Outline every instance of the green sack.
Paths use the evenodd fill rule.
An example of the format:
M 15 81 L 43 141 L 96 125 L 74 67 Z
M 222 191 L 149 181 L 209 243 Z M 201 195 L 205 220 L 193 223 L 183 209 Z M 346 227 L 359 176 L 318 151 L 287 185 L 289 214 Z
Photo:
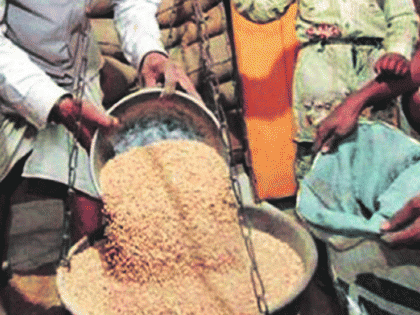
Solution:
M 297 214 L 306 221 L 312 233 L 327 244 L 329 266 L 340 301 L 347 308 L 350 315 L 380 314 L 387 315 L 407 315 L 420 314 L 420 250 L 408 248 L 392 248 L 380 240 L 380 226 L 387 219 L 391 217 L 411 199 L 420 194 L 420 144 L 400 131 L 382 123 L 363 122 L 359 124 L 357 131 L 341 143 L 335 151 L 329 154 L 318 154 L 311 170 L 302 181 L 297 202 Z

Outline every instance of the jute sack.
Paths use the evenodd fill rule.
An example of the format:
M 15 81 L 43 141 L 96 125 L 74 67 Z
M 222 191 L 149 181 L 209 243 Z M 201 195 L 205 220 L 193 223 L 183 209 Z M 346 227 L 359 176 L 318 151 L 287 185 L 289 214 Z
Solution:
M 226 34 L 222 34 L 209 39 L 210 46 L 209 50 L 213 63 L 209 70 L 213 73 L 220 83 L 232 80 L 233 76 L 232 58 L 230 49 L 228 47 L 229 42 Z M 192 82 L 198 87 L 203 79 L 205 69 L 203 63 L 203 58 L 201 54 L 201 47 L 200 43 L 195 43 L 186 47 L 179 46 L 169 49 L 169 53 L 172 58 L 183 65 Z
M 182 24 L 187 20 L 191 19 L 194 14 L 194 3 L 196 0 L 163 0 L 156 14 L 158 22 L 162 29 L 168 28 Z M 222 1 L 219 0 L 199 0 L 198 2 L 201 6 L 202 11 L 207 12 L 211 8 L 215 6 Z
M 95 38 L 98 43 L 100 48 L 101 54 L 107 56 L 111 56 L 126 63 L 123 53 L 120 40 L 116 29 L 114 23 L 113 19 L 107 18 L 91 18 L 90 20 L 93 33 Z
M 162 40 L 171 57 L 183 66 L 185 70 L 199 91 L 208 90 L 208 75 L 211 74 L 213 79 L 219 84 L 220 99 L 225 100 L 224 107 L 238 107 L 238 101 L 236 85 L 236 74 L 232 51 L 231 39 L 228 32 L 226 12 L 224 4 L 221 0 L 206 0 L 202 1 L 192 0 L 183 1 L 175 0 L 162 0 L 156 14 L 157 19 L 161 29 Z M 230 81 L 233 81 L 223 88 L 220 86 Z
M 206 36 L 209 36 L 209 52 L 213 65 L 210 70 L 214 75 L 220 84 L 220 98 L 224 107 L 236 107 L 238 101 L 236 93 L 236 82 L 233 71 L 234 71 L 232 54 L 230 41 L 226 28 L 226 18 L 224 10 L 223 3 L 219 2 L 206 13 L 206 26 L 202 29 L 206 29 Z M 190 19 L 183 21 L 184 23 L 171 29 L 160 25 L 163 42 L 171 57 L 182 65 L 199 91 L 204 80 L 203 54 L 199 38 L 197 23 L 191 20 L 192 16 L 189 16 Z M 120 41 L 112 19 L 106 18 L 96 18 L 91 20 L 92 29 L 96 39 L 99 44 L 102 55 L 112 57 L 124 63 L 126 63 L 121 47 Z M 126 81 L 130 81 L 132 74 L 127 72 L 126 77 Z M 161 7 L 168 7 L 168 1 L 162 1 Z M 167 12 L 163 9 L 159 9 L 157 16 L 159 18 L 159 12 Z
M 381 226 L 420 193 L 420 143 L 393 126 L 380 122 L 360 121 L 355 131 L 328 154 L 319 153 L 316 157 L 311 169 L 301 181 L 297 198 L 296 212 L 315 236 L 326 244 L 330 269 L 336 291 L 343 305 L 347 307 L 350 315 L 381 314 L 389 315 L 420 314 L 420 246 L 410 247 L 406 244 L 401 244 L 399 248 L 392 247 L 387 243 L 389 235 L 381 233 Z
M 199 27 L 196 20 L 192 19 L 193 20 L 187 20 L 180 26 L 169 28 L 162 28 L 161 33 L 162 37 L 162 41 L 167 49 L 178 45 L 187 46 L 200 40 Z M 223 3 L 219 3 L 216 7 L 211 8 L 205 15 L 206 24 L 203 30 L 204 36 L 212 37 L 219 35 L 226 31 L 226 20 Z

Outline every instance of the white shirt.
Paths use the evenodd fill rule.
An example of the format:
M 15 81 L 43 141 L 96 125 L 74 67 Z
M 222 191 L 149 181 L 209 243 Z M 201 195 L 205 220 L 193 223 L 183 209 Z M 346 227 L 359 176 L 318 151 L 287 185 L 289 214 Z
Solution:
M 31 61 L 25 51 L 13 44 L 5 35 L 7 26 L 4 22 L 7 4 L 7 0 L 0 0 L 0 49 L 0 96 L 8 105 L 0 104 L 0 111 L 4 113 L 9 112 L 14 112 L 24 117 L 38 129 L 46 127 L 48 116 L 54 104 L 60 97 L 68 92 L 59 86 L 35 64 Z M 160 0 L 114 0 L 115 24 L 120 36 L 122 47 L 127 59 L 137 70 L 144 55 L 151 51 L 165 51 L 161 42 L 159 27 L 155 18 L 155 13 L 159 4 Z
M 67 137 L 64 128 L 60 125 L 55 126 L 47 123 L 48 116 L 52 108 L 59 98 L 69 92 L 56 84 L 38 65 L 33 62 L 27 53 L 16 45 L 5 35 L 8 30 L 5 22 L 7 18 L 7 0 L 0 0 L 0 182 L 6 176 L 16 162 L 27 154 L 32 151 L 31 155 L 27 161 L 22 176 L 42 178 L 66 183 L 68 175 L 67 164 L 68 155 L 66 143 Z M 122 43 L 122 48 L 128 61 L 138 70 L 142 58 L 149 52 L 156 51 L 166 53 L 160 40 L 160 31 L 155 15 L 160 0 L 114 0 L 114 21 Z M 88 158 L 85 150 L 79 150 L 78 172 L 75 187 L 93 196 L 97 196 L 88 171 Z M 5 118 L 5 113 L 13 113 L 25 119 L 38 129 L 35 142 L 35 134 L 28 124 L 23 124 L 18 120 Z M 100 104 L 100 99 L 95 98 L 101 93 L 94 93 L 95 103 Z M 31 26 L 28 22 L 28 27 L 37 27 Z

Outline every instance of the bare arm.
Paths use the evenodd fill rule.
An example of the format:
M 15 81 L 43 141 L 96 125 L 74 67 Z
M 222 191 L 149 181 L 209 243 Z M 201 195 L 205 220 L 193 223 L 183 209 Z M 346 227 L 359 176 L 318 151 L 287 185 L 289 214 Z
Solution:
M 337 144 L 337 142 L 345 137 L 355 129 L 358 118 L 364 109 L 373 104 L 391 99 L 405 93 L 410 93 L 412 96 L 408 104 L 404 110 L 407 118 L 414 128 L 420 123 L 420 96 L 415 92 L 420 85 L 420 50 L 417 50 L 410 63 L 410 70 L 403 78 L 393 78 L 380 76 L 368 83 L 358 91 L 352 94 L 327 117 L 323 121 L 318 129 L 314 147 L 315 152 L 320 151 L 327 152 Z
M 357 93 L 365 103 L 357 106 L 362 110 L 370 104 L 379 102 L 391 99 L 405 93 L 412 92 L 418 89 L 420 85 L 420 48 L 415 53 L 410 63 L 410 72 L 402 78 L 392 78 L 382 79 L 379 77 L 370 82 Z
M 77 137 L 77 139 L 84 148 L 89 152 L 90 147 L 93 134 L 96 128 L 100 128 L 105 132 L 109 132 L 119 127 L 120 125 L 119 120 L 115 117 L 109 116 L 105 111 L 91 103 L 85 101 L 81 102 L 72 98 L 71 96 L 65 96 L 59 100 L 52 109 L 49 115 L 49 121 L 59 124 L 62 124 Z
M 392 218 L 382 225 L 382 240 L 392 245 L 402 245 L 406 246 L 407 245 L 418 244 L 420 241 L 420 195 L 412 199 L 400 210 Z
M 163 81 L 165 83 L 164 88 L 164 94 L 171 95 L 179 84 L 185 91 L 200 100 L 201 97 L 183 68 L 174 62 L 168 55 L 160 39 L 160 29 L 155 15 L 160 2 L 159 0 L 113 0 L 115 7 L 115 24 L 120 35 L 123 49 L 127 58 L 133 67 L 137 69 L 140 82 L 146 87 L 152 87 L 156 86 Z

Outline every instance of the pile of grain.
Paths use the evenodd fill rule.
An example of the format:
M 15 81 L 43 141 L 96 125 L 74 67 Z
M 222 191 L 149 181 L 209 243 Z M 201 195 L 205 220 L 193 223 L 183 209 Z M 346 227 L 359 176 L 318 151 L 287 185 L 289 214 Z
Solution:
M 90 247 L 72 257 L 70 270 L 62 269 L 57 272 L 62 280 L 60 284 L 61 297 L 66 305 L 74 308 L 74 315 L 86 314 L 93 315 L 204 315 L 255 315 L 259 313 L 250 278 L 249 268 L 233 269 L 225 273 L 209 270 L 204 273 L 187 276 L 177 275 L 162 282 L 147 282 L 141 285 L 134 282 L 126 283 L 106 275 L 101 263 L 102 259 L 98 247 Z M 254 230 L 252 234 L 259 268 L 265 288 L 269 309 L 273 310 L 284 296 L 288 296 L 301 278 L 304 271 L 304 266 L 299 256 L 286 244 L 266 233 Z M 247 261 L 245 248 L 239 254 L 240 259 Z
M 86 314 L 133 314 L 246 315 L 257 314 L 258 310 L 250 279 L 249 261 L 237 221 L 237 212 L 225 161 L 212 149 L 199 141 L 161 141 L 156 145 L 133 149 L 110 160 L 101 172 L 101 186 L 105 193 L 106 213 L 110 222 L 106 234 L 107 238 L 73 256 L 70 271 L 60 270 L 62 298 L 67 305 L 75 305 Z M 252 235 L 260 272 L 265 286 L 269 307 L 273 307 L 281 296 L 287 296 L 302 276 L 304 268 L 301 258 L 286 244 L 266 233 L 254 230 Z
M 226 164 L 214 149 L 198 141 L 182 140 L 166 140 L 150 146 L 133 148 L 108 162 L 101 171 L 100 183 L 104 193 L 105 211 L 110 223 L 106 233 L 108 241 L 103 250 L 109 272 L 119 279 L 127 279 L 142 283 L 149 281 L 162 281 L 177 274 L 190 275 L 200 269 L 212 269 L 221 271 L 235 267 L 243 268 L 243 264 L 235 259 L 243 244 L 238 238 L 237 209 L 231 187 Z

